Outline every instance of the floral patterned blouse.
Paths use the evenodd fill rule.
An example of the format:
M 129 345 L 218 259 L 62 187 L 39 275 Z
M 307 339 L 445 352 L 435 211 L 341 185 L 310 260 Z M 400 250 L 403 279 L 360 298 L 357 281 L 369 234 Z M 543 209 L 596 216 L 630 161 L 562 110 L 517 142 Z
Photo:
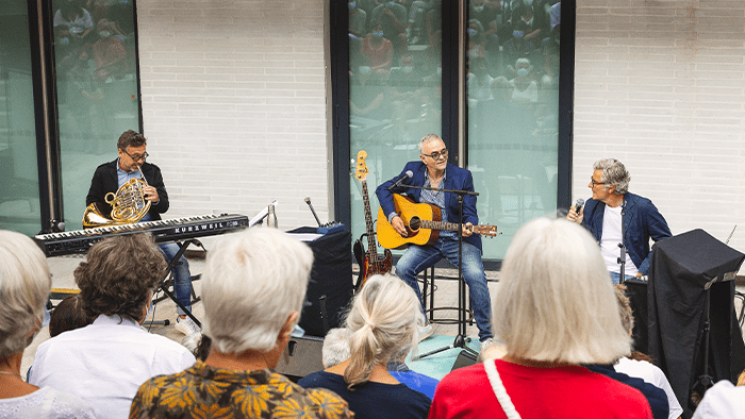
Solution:
M 178 374 L 157 376 L 144 383 L 139 389 L 133 401 L 130 412 L 130 419 L 157 418 L 219 418 L 223 419 L 260 418 L 336 419 L 353 418 L 354 414 L 350 412 L 345 401 L 333 392 L 321 389 L 304 389 L 293 383 L 285 377 L 269 370 L 260 370 L 244 372 L 211 367 L 198 360 L 192 367 Z

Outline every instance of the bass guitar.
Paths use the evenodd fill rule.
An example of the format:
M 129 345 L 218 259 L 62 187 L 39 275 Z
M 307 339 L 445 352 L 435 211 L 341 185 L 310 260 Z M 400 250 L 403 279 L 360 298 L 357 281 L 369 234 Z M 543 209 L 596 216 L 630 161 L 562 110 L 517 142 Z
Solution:
M 385 250 L 383 258 L 378 254 L 375 234 L 369 200 L 366 179 L 369 172 L 365 160 L 367 156 L 366 151 L 360 150 L 357 156 L 356 172 L 355 177 L 361 182 L 366 224 L 368 246 L 364 258 L 364 262 L 360 263 L 361 277 L 357 284 L 357 290 L 361 289 L 367 279 L 371 276 L 377 274 L 384 274 L 390 272 L 392 268 L 392 255 L 389 250 Z
M 427 203 L 415 203 L 410 198 L 394 193 L 393 198 L 396 212 L 404 223 L 409 236 L 404 237 L 395 231 L 381 207 L 378 214 L 378 240 L 383 248 L 390 249 L 400 249 L 405 248 L 412 244 L 419 245 L 432 245 L 438 240 L 440 230 L 458 231 L 460 224 L 441 221 L 441 211 L 438 206 Z M 494 237 L 499 234 L 495 225 L 477 225 L 469 228 L 473 233 L 489 237 Z

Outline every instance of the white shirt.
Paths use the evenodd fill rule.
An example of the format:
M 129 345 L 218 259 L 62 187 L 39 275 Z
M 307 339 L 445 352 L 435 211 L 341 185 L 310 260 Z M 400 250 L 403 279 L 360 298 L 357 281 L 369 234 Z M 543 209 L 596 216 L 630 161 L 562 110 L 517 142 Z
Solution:
M 92 408 L 85 402 L 78 397 L 70 394 L 64 393 L 49 387 L 44 387 L 25 396 L 4 399 L 0 399 L 0 419 L 16 419 L 20 418 L 51 419 L 96 419 Z
M 39 386 L 47 386 L 76 395 L 91 405 L 99 419 L 123 419 L 128 417 L 132 400 L 141 384 L 154 376 L 181 372 L 195 363 L 195 358 L 186 348 L 165 337 L 147 333 L 133 320 L 101 315 L 90 325 L 83 328 L 65 332 L 41 344 L 36 353 L 28 383 Z
M 621 215 L 621 206 L 613 208 L 605 204 L 603 220 L 602 234 L 600 243 L 601 253 L 606 263 L 606 266 L 609 272 L 620 273 L 620 266 L 617 259 L 620 255 L 620 248 L 617 246 L 622 242 L 621 225 L 622 216 Z M 635 276 L 639 271 L 631 259 L 627 252 L 626 257 L 625 275 Z
M 618 372 L 626 374 L 632 377 L 641 378 L 646 382 L 655 386 L 663 390 L 667 397 L 669 405 L 669 419 L 676 419 L 684 413 L 671 386 L 663 371 L 658 367 L 648 362 L 634 360 L 623 357 L 614 365 L 614 369 Z
M 705 396 L 693 415 L 693 419 L 745 419 L 745 386 L 740 386 L 736 387 L 730 382 L 726 380 L 722 380 L 717 383 L 705 393 Z

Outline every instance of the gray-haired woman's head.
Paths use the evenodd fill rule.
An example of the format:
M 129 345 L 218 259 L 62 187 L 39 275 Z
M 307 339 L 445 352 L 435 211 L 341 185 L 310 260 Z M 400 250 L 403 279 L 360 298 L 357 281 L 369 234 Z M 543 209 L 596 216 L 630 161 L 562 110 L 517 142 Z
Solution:
M 44 255 L 31 239 L 21 234 L 0 229 L 0 361 L 14 354 L 22 352 L 30 342 L 34 332 L 40 328 L 44 317 L 44 305 L 48 298 L 51 287 L 51 278 L 49 269 Z
M 500 285 L 493 303 L 493 331 L 510 355 L 530 360 L 576 364 L 587 363 L 610 363 L 627 354 L 630 348 L 630 338 L 622 325 L 611 281 L 596 241 L 584 228 L 563 219 L 553 220 L 539 218 L 531 221 L 518 230 L 507 251 L 500 275 Z

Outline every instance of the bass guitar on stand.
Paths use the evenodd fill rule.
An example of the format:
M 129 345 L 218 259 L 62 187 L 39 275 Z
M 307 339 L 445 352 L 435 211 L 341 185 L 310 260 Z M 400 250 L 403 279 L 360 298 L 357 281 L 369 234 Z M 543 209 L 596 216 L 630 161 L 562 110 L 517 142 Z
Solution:
M 364 207 L 365 213 L 366 233 L 368 244 L 366 253 L 364 252 L 360 240 L 356 241 L 354 250 L 360 266 L 360 276 L 357 282 L 356 287 L 357 291 L 363 287 L 366 280 L 371 276 L 377 274 L 384 274 L 390 272 L 392 268 L 392 255 L 389 250 L 385 250 L 383 258 L 377 252 L 376 238 L 368 195 L 368 191 L 366 179 L 369 172 L 365 160 L 367 156 L 366 151 L 360 150 L 357 156 L 356 170 L 355 177 L 361 182 Z

